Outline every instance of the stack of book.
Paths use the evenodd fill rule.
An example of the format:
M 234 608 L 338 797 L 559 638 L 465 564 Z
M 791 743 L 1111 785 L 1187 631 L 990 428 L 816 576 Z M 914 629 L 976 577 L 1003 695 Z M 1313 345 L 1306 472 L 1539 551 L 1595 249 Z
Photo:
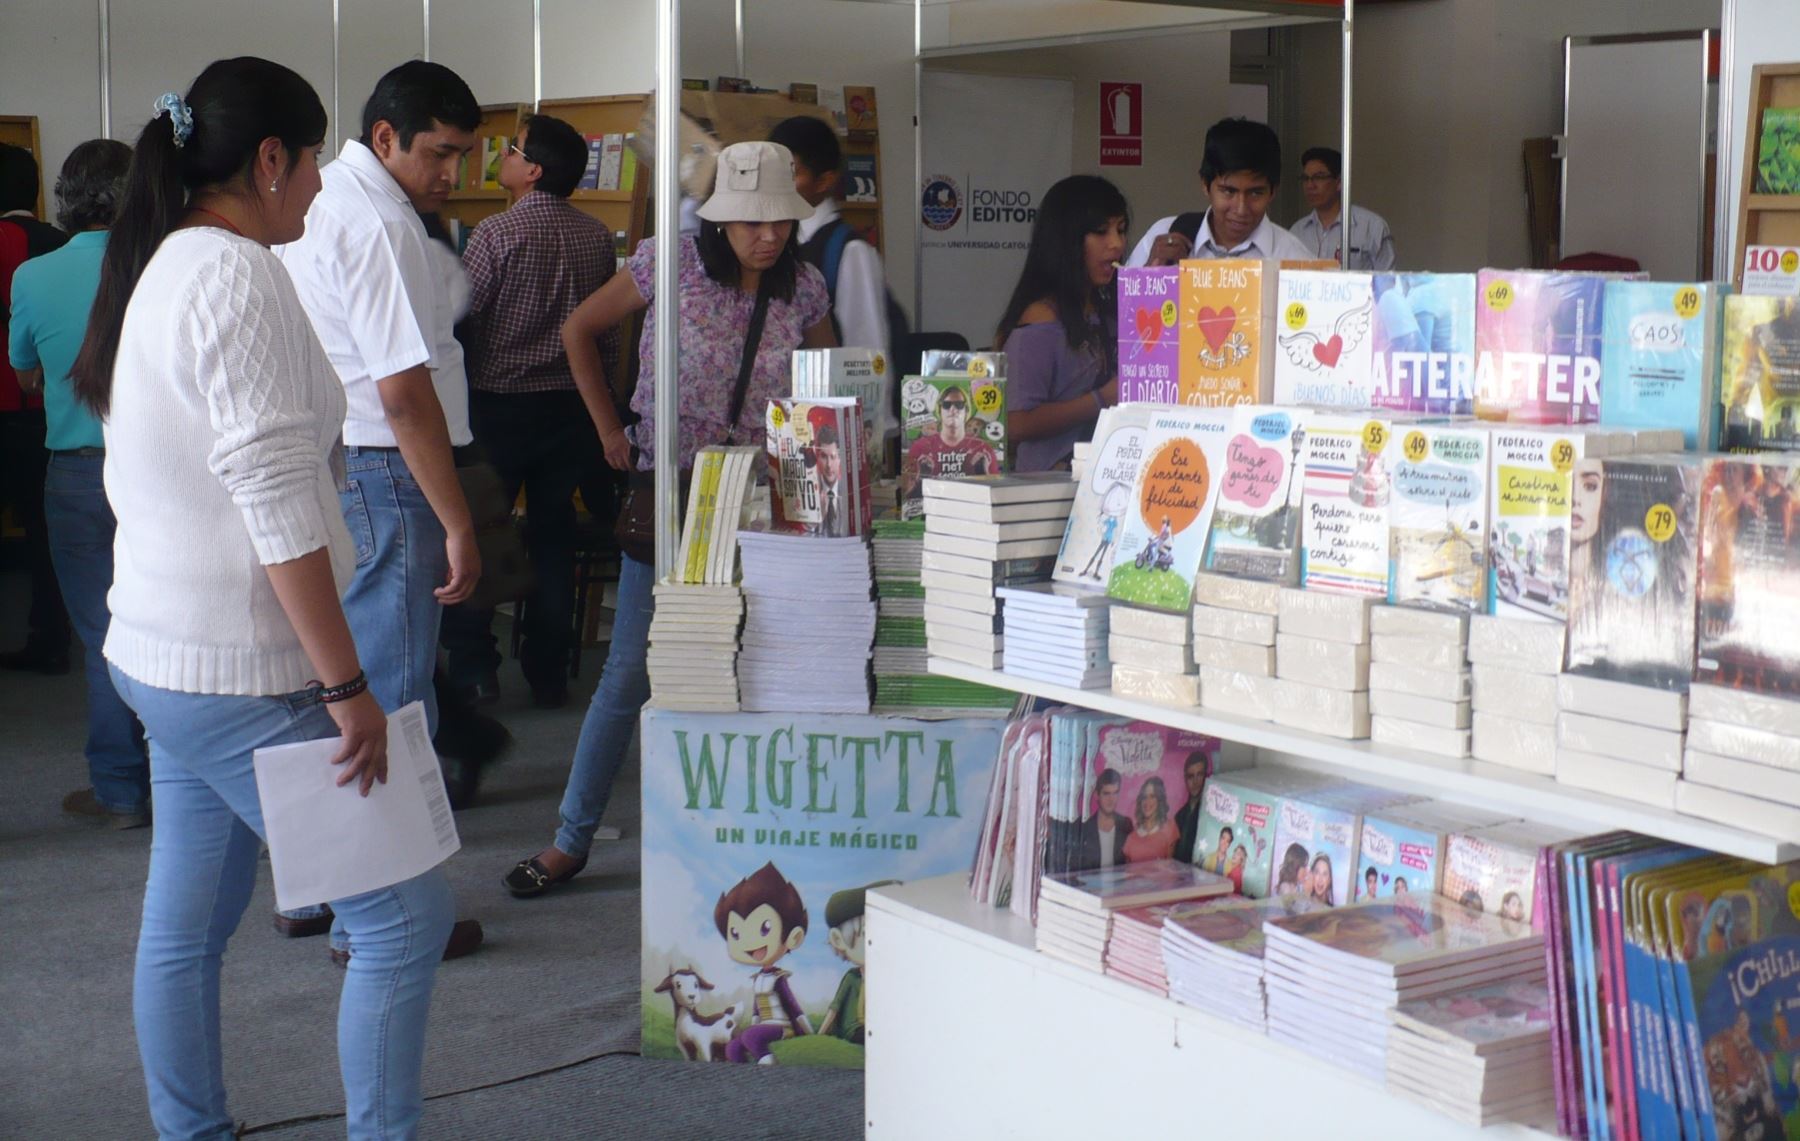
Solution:
M 1401 898 L 1413 893 L 1441 893 L 1444 864 L 1451 836 L 1505 823 L 1510 819 L 1500 813 L 1424 800 L 1371 811 L 1363 819 L 1357 863 L 1354 899 Z
M 1555 1082 L 1551 1054 L 1552 1013 L 1549 988 L 1542 982 L 1512 982 L 1483 985 L 1400 1004 L 1393 1012 L 1388 1044 L 1387 1087 L 1391 1092 L 1479 1128 L 1504 1121 L 1549 1128 L 1556 1116 Z
M 858 536 L 838 538 L 740 531 L 746 618 L 739 661 L 739 678 L 744 710 L 866 714 L 869 710 L 869 668 L 876 621 L 868 540 Z
M 1037 926 L 1037 950 L 1054 957 L 1104 974 L 1114 915 L 1121 910 L 1205 899 L 1230 894 L 1231 886 L 1227 879 L 1175 860 L 1156 860 L 1062 873 L 1046 873 L 1041 882 Z
M 1434 610 L 1391 605 L 1374 607 L 1371 613 L 1370 711 L 1372 739 L 1380 743 L 1458 758 L 1470 756 L 1471 679 L 1467 661 L 1469 614 L 1461 610 Z
M 1076 487 L 1067 472 L 924 480 L 921 506 L 926 516 L 921 579 L 924 587 L 927 646 L 930 656 L 994 671 L 1003 667 L 1000 603 L 995 594 L 996 587 L 1048 581 L 1060 542 L 1060 524 L 1055 538 L 1001 538 L 1001 528 L 1020 524 L 997 521 L 1020 507 L 1041 517 L 1025 524 L 1043 524 L 1043 515 L 1065 514 Z M 982 527 L 985 539 L 952 532 Z
M 1005 716 L 1017 702 L 1017 695 L 1006 690 L 929 673 L 924 614 L 925 589 L 921 581 L 924 521 L 889 518 L 876 519 L 873 526 L 873 559 L 878 612 L 873 665 L 875 682 L 874 712 L 918 717 Z
M 1162 944 L 1169 996 L 1177 1001 L 1260 1033 L 1266 1031 L 1266 998 L 1263 975 L 1265 946 L 1264 923 L 1271 918 L 1305 913 L 1316 907 L 1304 899 L 1274 899 L 1254 900 L 1232 897 L 1177 907 L 1164 918 Z
M 1477 759 L 1526 772 L 1547 775 L 1554 773 L 1556 744 L 1557 678 L 1562 666 L 1565 646 L 1564 624 L 1532 618 L 1477 615 L 1471 618 L 1469 641 L 1472 753 Z
M 1108 650 L 1112 665 L 1112 689 L 1121 696 L 1186 707 L 1198 706 L 1200 695 L 1199 679 L 1192 651 L 1192 630 L 1188 612 L 1173 613 L 1116 603 L 1112 606 Z
M 1690 711 L 1683 774 L 1677 788 L 1677 807 L 1685 813 L 1777 836 L 1800 836 L 1800 703 L 1789 698 L 1698 683 L 1690 689 Z M 1791 634 L 1770 631 L 1770 636 L 1791 638 Z
M 1369 689 L 1371 595 L 1284 588 L 1280 592 L 1276 646 L 1275 721 L 1290 727 L 1342 738 L 1367 738 L 1370 732 Z
M 1275 645 L 1282 588 L 1279 584 L 1210 573 L 1196 574 L 1192 614 L 1193 654 L 1199 669 L 1201 707 L 1262 720 L 1274 720 L 1277 688 Z
M 1446 898 L 1419 894 L 1403 900 L 1376 900 L 1267 921 L 1264 965 L 1270 1037 L 1381 1082 L 1388 1069 L 1388 1033 L 1393 1010 L 1402 1004 L 1488 983 L 1543 983 L 1546 967 L 1543 938 L 1528 927 L 1469 910 Z
M 1107 975 L 1162 996 L 1168 996 L 1168 984 L 1162 952 L 1161 933 L 1166 916 L 1183 904 L 1164 904 L 1151 906 L 1116 910 L 1105 955 L 1105 971 Z
M 737 662 L 739 629 L 744 613 L 744 595 L 736 585 L 662 582 L 653 586 L 654 606 L 646 658 L 653 704 L 661 708 L 686 711 L 729 712 L 739 709 Z
M 1558 682 L 1556 778 L 1560 782 L 1673 810 L 1684 745 L 1687 693 L 1695 668 L 1701 468 L 1691 457 L 1631 457 L 1580 460 L 1573 469 L 1570 584 L 1565 675 Z
M 1010 675 L 1060 684 L 1080 689 L 1105 688 L 1110 678 L 1107 646 L 1109 615 L 1106 596 L 1094 591 L 1051 581 L 1030 584 L 998 586 L 995 593 L 1002 609 L 1003 641 L 1003 671 Z
M 793 397 L 806 400 L 851 397 L 857 400 L 861 408 L 866 452 L 873 471 L 892 478 L 893 472 L 887 463 L 889 438 L 897 435 L 898 428 L 894 413 L 894 375 L 884 351 L 866 348 L 798 349 L 792 355 Z

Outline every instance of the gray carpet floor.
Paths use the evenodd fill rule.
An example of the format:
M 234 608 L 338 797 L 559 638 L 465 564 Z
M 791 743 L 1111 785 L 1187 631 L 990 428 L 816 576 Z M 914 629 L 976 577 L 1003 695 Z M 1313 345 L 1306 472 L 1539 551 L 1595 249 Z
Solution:
M 578 1138 L 620 1132 L 627 1136 L 854 1138 L 861 1133 L 861 1073 L 686 1065 L 638 1059 L 638 781 L 634 760 L 616 787 L 607 822 L 624 829 L 623 841 L 599 845 L 586 872 L 571 886 L 541 900 L 515 901 L 497 883 L 508 866 L 549 842 L 568 761 L 600 660 L 589 653 L 570 708 L 547 712 L 530 709 L 523 680 L 509 661 L 499 715 L 517 743 L 484 784 L 479 804 L 457 816 L 463 849 L 448 865 L 462 916 L 481 920 L 488 940 L 478 955 L 444 965 L 438 977 L 427 1057 L 425 1136 L 436 1138 Z M 0 1135 L 11 1138 L 134 1138 L 151 1136 L 130 1014 L 131 967 L 150 833 L 109 831 L 59 813 L 62 795 L 85 785 L 83 684 L 79 668 L 64 678 L 0 673 L 0 970 Z M 227 953 L 223 978 L 226 1075 L 233 1113 L 254 1135 L 307 1140 L 343 1135 L 335 1056 L 335 1004 L 342 973 L 328 963 L 324 939 L 287 940 L 273 930 L 266 863 L 256 897 Z M 18 645 L 20 575 L 0 575 L 0 648 Z

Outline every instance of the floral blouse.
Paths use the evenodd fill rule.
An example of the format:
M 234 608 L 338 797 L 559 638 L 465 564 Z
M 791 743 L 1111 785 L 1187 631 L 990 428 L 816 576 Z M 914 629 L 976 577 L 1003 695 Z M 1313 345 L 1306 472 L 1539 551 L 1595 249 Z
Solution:
M 698 448 L 724 443 L 730 431 L 727 419 L 756 298 L 736 286 L 719 284 L 707 276 L 692 236 L 680 238 L 681 350 L 678 383 L 678 463 L 681 470 L 691 468 Z M 830 302 L 822 274 L 813 266 L 801 262 L 792 302 L 771 299 L 753 371 L 734 437 L 736 444 L 762 446 L 768 401 L 791 393 L 791 352 L 800 347 L 807 330 L 827 316 Z M 653 470 L 655 440 L 655 331 L 659 313 L 654 290 L 656 239 L 644 239 L 624 266 L 649 304 L 641 336 L 639 379 L 630 405 L 643 419 L 629 432 L 640 453 L 639 470 Z

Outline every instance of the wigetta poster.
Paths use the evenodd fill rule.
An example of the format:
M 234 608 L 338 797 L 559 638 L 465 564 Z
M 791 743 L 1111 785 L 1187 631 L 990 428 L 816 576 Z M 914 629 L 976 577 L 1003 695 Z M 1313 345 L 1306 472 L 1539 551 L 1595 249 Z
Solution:
M 760 1064 L 862 1066 L 864 1037 L 863 900 L 867 887 L 968 870 L 1004 725 L 997 718 L 930 721 L 875 716 L 674 712 L 650 709 L 642 716 L 642 1054 L 646 1057 Z

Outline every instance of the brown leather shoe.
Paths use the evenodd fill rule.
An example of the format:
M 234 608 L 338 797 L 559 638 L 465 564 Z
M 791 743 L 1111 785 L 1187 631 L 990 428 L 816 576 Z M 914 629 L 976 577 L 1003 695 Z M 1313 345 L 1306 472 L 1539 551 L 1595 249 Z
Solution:
M 148 809 L 135 811 L 119 812 L 110 809 L 100 803 L 93 788 L 89 787 L 72 792 L 63 799 L 61 806 L 63 813 L 103 821 L 114 830 L 127 830 L 148 826 L 152 820 Z
M 287 916 L 278 911 L 274 914 L 273 921 L 275 929 L 282 935 L 291 938 L 301 938 L 312 937 L 328 933 L 335 917 L 329 906 L 324 906 L 321 915 L 303 918 L 296 918 Z
M 479 920 L 466 919 L 457 921 L 453 926 L 442 956 L 444 962 L 473 954 L 484 942 L 484 931 Z M 342 969 L 347 968 L 352 955 L 351 951 L 331 947 L 328 952 L 332 964 Z

